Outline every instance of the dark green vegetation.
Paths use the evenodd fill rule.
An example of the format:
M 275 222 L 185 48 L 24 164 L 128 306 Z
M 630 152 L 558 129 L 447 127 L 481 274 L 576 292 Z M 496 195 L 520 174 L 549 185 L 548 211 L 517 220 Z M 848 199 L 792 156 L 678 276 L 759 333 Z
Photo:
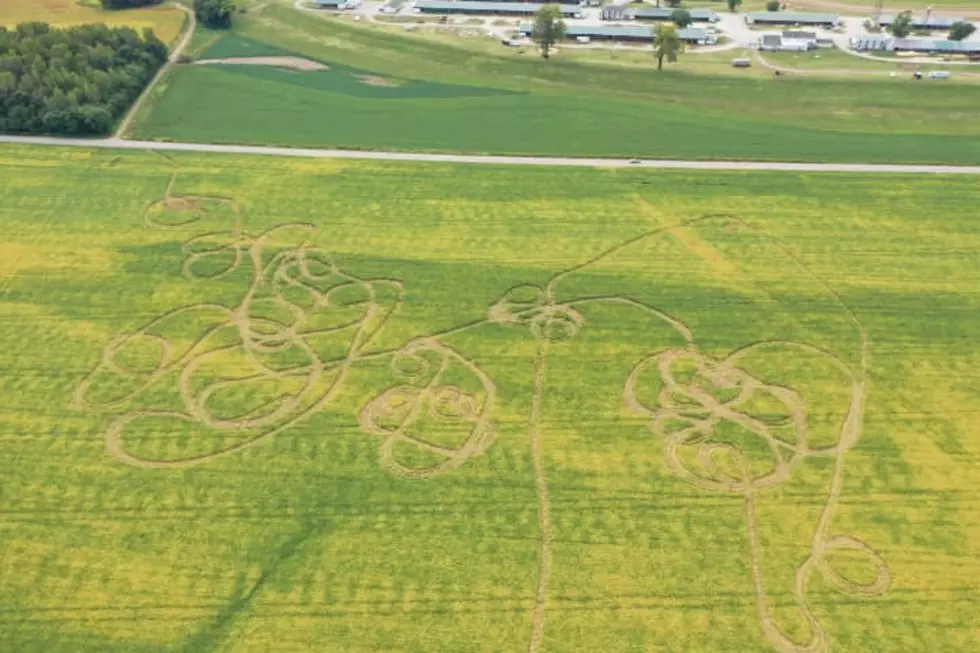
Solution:
M 701 75 L 669 70 L 653 75 L 654 57 L 646 69 L 579 64 L 556 56 L 549 61 L 491 44 L 466 49 L 371 27 L 353 26 L 275 4 L 237 18 L 232 38 L 204 56 L 242 56 L 251 52 L 246 43 L 265 43 L 285 52 L 403 82 L 403 86 L 381 89 L 389 98 L 378 102 L 375 89 L 351 92 L 351 79 L 340 74 L 238 66 L 179 66 L 168 80 L 165 93 L 155 98 L 135 123 L 135 137 L 191 141 L 378 149 L 536 154 L 868 162 L 939 162 L 964 164 L 980 162 L 980 121 L 976 121 L 980 85 L 917 85 L 910 79 L 827 80 L 788 76 L 764 78 Z M 449 86 L 468 90 L 452 97 L 420 97 L 417 91 Z
M 101 4 L 104 9 L 111 10 L 129 9 L 154 5 L 160 4 L 163 0 L 101 0 Z
M 964 40 L 974 34 L 977 28 L 972 22 L 964 21 L 955 22 L 949 32 L 948 38 L 951 40 L 960 41 Z
M 535 15 L 531 38 L 537 45 L 543 58 L 549 59 L 552 48 L 565 37 L 565 26 L 559 6 L 552 4 L 546 4 L 541 6 Z
M 223 29 L 231 26 L 232 18 L 236 8 L 233 0 L 194 0 L 194 9 L 197 20 L 206 27 Z
M 131 28 L 110 28 L 103 25 L 88 25 L 66 29 L 55 29 L 44 23 L 24 23 L 11 31 L 0 26 L 0 131 L 13 132 L 94 135 L 106 134 L 140 93 L 167 58 L 167 46 L 148 29 L 141 36 Z
M 870 341 L 862 433 L 843 459 L 845 474 L 827 533 L 853 548 L 835 550 L 810 575 L 804 598 L 833 653 L 975 653 L 980 564 L 980 491 L 977 484 L 980 342 L 978 179 L 967 177 L 606 170 L 398 164 L 0 146 L 0 649 L 18 653 L 514 653 L 528 650 L 542 545 L 533 442 L 549 489 L 551 567 L 539 652 L 775 653 L 758 620 L 744 497 L 691 485 L 670 468 L 664 440 L 624 402 L 625 383 L 637 361 L 682 343 L 674 328 L 635 305 L 605 301 L 561 306 L 582 297 L 631 298 L 660 308 L 687 325 L 701 354 L 715 361 L 752 342 L 803 341 L 859 366 L 859 336 L 838 300 L 851 307 Z M 126 425 L 122 451 L 160 461 L 211 455 L 195 466 L 146 469 L 121 459 L 108 428 L 131 411 L 179 411 L 219 378 L 238 377 L 203 402 L 218 416 L 263 415 L 262 396 L 302 397 L 303 356 L 289 375 L 256 387 L 235 328 L 203 339 L 221 307 L 241 306 L 260 260 L 271 284 L 297 278 L 324 285 L 333 264 L 350 278 L 403 283 L 404 301 L 381 291 L 373 299 L 392 316 L 363 350 L 335 395 L 314 412 L 248 449 L 212 456 L 250 433 L 149 414 Z M 481 368 L 496 388 L 487 447 L 433 478 L 407 478 L 385 463 L 383 426 L 405 416 L 394 403 L 365 426 L 357 417 L 391 387 L 401 387 L 408 407 L 412 378 L 434 372 L 430 358 L 384 354 L 440 332 L 439 340 Z M 802 647 L 811 635 L 794 595 L 796 571 L 807 555 L 829 491 L 834 457 L 807 457 L 784 482 L 754 497 L 760 564 L 772 622 Z M 850 397 L 847 384 L 812 352 L 775 347 L 749 362 L 755 375 L 800 394 L 813 447 L 832 445 Z M 370 299 L 355 282 L 319 313 L 321 328 L 359 322 Z M 447 444 L 466 411 L 446 392 L 440 415 L 414 422 L 412 434 Z M 633 243 L 557 283 L 551 324 L 532 287 L 627 240 Z M 875 562 L 844 536 L 863 541 L 889 569 L 891 585 L 871 597 L 839 590 L 875 579 Z M 244 315 L 273 352 L 251 352 L 264 361 L 275 353 L 274 307 L 253 303 Z M 772 458 L 758 438 L 732 428 L 707 439 L 741 445 L 753 469 Z M 433 463 L 425 451 L 406 445 L 392 455 L 417 469 Z M 451 364 L 451 383 L 466 393 L 480 390 L 470 371 Z M 305 268 L 281 254 L 305 240 L 312 253 Z M 725 388 L 687 368 L 676 372 L 727 398 Z M 777 426 L 785 416 L 771 399 L 753 410 Z M 178 363 L 140 394 L 161 358 Z M 504 297 L 531 313 L 507 325 Z M 658 389 L 645 374 L 637 394 L 652 403 Z M 177 358 L 198 341 L 194 370 Z M 539 405 L 533 403 L 535 369 L 543 369 Z M 324 342 L 343 345 L 351 330 L 329 333 Z M 704 216 L 715 216 L 681 229 L 653 230 Z M 154 320 L 153 337 L 127 338 Z M 542 355 L 541 333 L 561 333 Z

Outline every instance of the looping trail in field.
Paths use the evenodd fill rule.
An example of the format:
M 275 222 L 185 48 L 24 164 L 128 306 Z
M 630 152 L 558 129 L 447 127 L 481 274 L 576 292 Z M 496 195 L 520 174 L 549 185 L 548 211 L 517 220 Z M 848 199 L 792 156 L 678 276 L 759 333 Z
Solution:
M 396 352 L 391 361 L 392 372 L 404 382 L 387 390 L 363 407 L 359 417 L 362 430 L 383 437 L 380 460 L 383 467 L 397 475 L 408 478 L 429 478 L 456 468 L 470 458 L 482 454 L 493 441 L 494 434 L 488 423 L 496 394 L 496 387 L 490 378 L 474 363 L 433 337 L 413 342 Z M 451 445 L 426 439 L 424 429 L 417 433 L 414 428 L 424 424 L 427 418 L 462 426 L 463 431 Z M 481 387 L 480 392 L 471 392 L 444 382 L 447 371 L 453 363 L 477 379 Z M 398 444 L 414 447 L 433 456 L 436 461 L 423 466 L 408 466 L 396 459 L 395 448 Z M 424 354 L 430 354 L 434 364 Z
M 255 234 L 243 230 L 241 207 L 231 198 L 174 194 L 175 174 L 161 199 L 147 207 L 143 219 L 148 228 L 185 232 L 209 224 L 183 242 L 181 272 L 188 282 L 222 291 L 238 288 L 237 301 L 203 301 L 178 307 L 107 343 L 94 370 L 78 384 L 73 398 L 79 409 L 114 411 L 105 435 L 108 452 L 123 463 L 145 468 L 183 467 L 230 455 L 268 440 L 331 405 L 357 364 L 384 362 L 395 381 L 362 406 L 357 419 L 362 432 L 380 438 L 379 463 L 385 471 L 406 479 L 429 479 L 454 470 L 488 450 L 496 437 L 491 420 L 497 397 L 497 385 L 477 363 L 446 342 L 451 336 L 489 324 L 525 330 L 536 342 L 528 432 L 539 517 L 539 563 L 527 653 L 537 653 L 543 646 L 551 570 L 551 515 L 544 441 L 544 406 L 549 355 L 572 341 L 587 327 L 588 307 L 602 303 L 641 311 L 667 325 L 681 344 L 654 352 L 636 363 L 625 382 L 625 406 L 649 420 L 649 429 L 662 443 L 667 466 L 676 477 L 701 490 L 743 496 L 752 580 L 761 630 L 778 653 L 828 653 L 831 639 L 811 610 L 806 589 L 814 571 L 838 591 L 857 596 L 878 596 L 890 586 L 890 571 L 878 554 L 857 537 L 831 533 L 831 518 L 842 491 L 846 455 L 860 439 L 869 365 L 868 340 L 864 327 L 843 301 L 780 242 L 776 246 L 845 310 L 860 336 L 861 360 L 857 370 L 818 346 L 794 341 L 756 341 L 717 359 L 699 350 L 692 330 L 669 312 L 621 293 L 559 299 L 559 287 L 568 277 L 653 236 L 723 218 L 726 230 L 752 228 L 731 216 L 710 215 L 647 231 L 553 275 L 547 285 L 521 284 L 509 288 L 479 319 L 414 339 L 395 349 L 370 351 L 371 345 L 405 300 L 401 281 L 389 278 L 363 279 L 346 272 L 316 242 L 316 227 L 306 223 L 284 223 Z M 758 495 L 787 481 L 805 459 L 829 457 L 835 461 L 827 499 L 811 539 L 809 555 L 796 570 L 793 597 L 810 630 L 810 641 L 801 645 L 785 633 L 770 612 L 755 508 Z M 850 401 L 834 445 L 815 447 L 808 442 L 806 399 L 794 389 L 754 376 L 744 369 L 744 358 L 766 350 L 803 352 L 829 363 L 850 385 Z M 195 450 L 162 457 L 135 450 L 126 436 L 169 433 L 166 427 L 149 428 L 154 420 L 199 430 L 208 436 L 194 439 Z M 872 582 L 854 583 L 834 568 L 831 553 L 860 553 L 876 567 Z M 136 399 L 168 389 L 178 396 L 169 407 L 135 408 Z M 777 408 L 776 420 L 751 407 L 760 399 Z M 722 427 L 739 429 L 741 439 L 719 438 Z M 643 392 L 650 377 L 656 378 L 656 393 Z M 768 456 L 763 465 L 753 458 L 760 448 Z M 742 447 L 750 439 L 763 447 Z
M 143 215 L 148 228 L 181 231 L 206 223 L 213 228 L 195 234 L 183 242 L 181 272 L 190 282 L 242 285 L 241 298 L 234 306 L 219 302 L 200 302 L 173 309 L 107 344 L 95 369 L 79 383 L 74 394 L 75 406 L 87 410 L 125 410 L 111 421 L 106 432 L 107 451 L 118 460 L 142 468 L 168 468 L 199 464 L 258 445 L 330 405 L 357 363 L 389 358 L 391 374 L 402 381 L 366 404 L 360 414 L 360 426 L 366 433 L 382 436 L 379 459 L 384 470 L 409 479 L 430 478 L 452 470 L 486 450 L 495 437 L 489 421 L 497 389 L 490 378 L 472 361 L 439 340 L 442 333 L 416 340 L 397 350 L 367 352 L 369 346 L 403 302 L 403 284 L 395 279 L 361 279 L 342 270 L 327 251 L 312 244 L 317 233 L 314 224 L 284 222 L 256 235 L 243 231 L 240 206 L 232 198 L 174 194 L 175 175 L 168 181 L 163 199 L 149 204 Z M 194 444 L 204 450 L 184 455 L 157 457 L 134 451 L 125 438 L 155 420 L 159 431 L 173 430 L 176 423 L 218 436 L 218 444 L 208 447 L 200 437 Z M 181 409 L 134 409 L 131 403 L 150 390 L 164 389 L 174 383 Z M 244 398 L 247 408 L 230 415 L 222 405 L 239 405 Z M 446 374 L 470 383 L 466 389 L 445 381 Z M 482 324 L 477 322 L 446 333 Z
M 773 241 L 796 266 L 835 300 L 848 315 L 860 338 L 861 358 L 859 369 L 853 369 L 828 351 L 806 343 L 787 341 L 766 341 L 749 344 L 720 359 L 708 358 L 690 340 L 687 347 L 661 350 L 640 361 L 627 378 L 624 394 L 625 405 L 633 412 L 650 418 L 649 428 L 663 444 L 666 463 L 673 474 L 700 490 L 743 495 L 752 577 L 760 626 L 771 645 L 780 653 L 828 653 L 831 638 L 812 611 L 806 592 L 812 572 L 819 571 L 826 582 L 847 595 L 866 597 L 882 595 L 891 584 L 891 573 L 880 555 L 855 536 L 830 534 L 830 522 L 842 492 L 846 455 L 860 440 L 869 365 L 868 339 L 864 327 L 842 299 L 814 275 L 785 246 Z M 810 631 L 810 640 L 802 644 L 789 637 L 772 616 L 763 577 L 763 556 L 756 519 L 756 496 L 787 481 L 795 468 L 808 458 L 832 458 L 835 462 L 825 504 L 811 539 L 809 555 L 796 570 L 792 595 Z M 850 400 L 834 446 L 812 447 L 808 442 L 805 399 L 794 390 L 752 376 L 738 365 L 746 356 L 765 350 L 806 353 L 828 362 L 850 383 Z M 861 554 L 874 568 L 874 578 L 865 584 L 849 580 L 834 568 L 829 554 L 843 551 Z M 719 433 L 725 423 L 741 428 L 742 439 L 760 439 L 769 457 L 766 466 L 754 465 L 745 449 Z M 751 405 L 761 397 L 776 407 L 776 419 L 762 417 Z M 641 380 L 655 379 L 656 394 L 643 394 Z

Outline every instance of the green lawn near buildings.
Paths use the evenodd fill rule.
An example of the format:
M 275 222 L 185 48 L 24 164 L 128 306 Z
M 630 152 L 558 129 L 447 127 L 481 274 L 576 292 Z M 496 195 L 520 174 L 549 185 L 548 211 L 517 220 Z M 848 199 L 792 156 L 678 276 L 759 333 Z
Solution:
M 501 54 L 426 41 L 373 27 L 356 26 L 272 4 L 242 17 L 233 33 L 211 45 L 201 56 L 240 56 L 248 52 L 276 52 L 309 58 L 329 66 L 330 70 L 307 72 L 264 66 L 179 65 L 134 125 L 134 137 L 171 140 L 376 149 L 531 154 L 835 161 L 977 163 L 980 159 L 980 123 L 974 120 L 980 85 L 917 85 L 912 79 L 811 79 L 800 76 L 769 77 L 690 73 L 581 63 L 521 56 L 500 47 Z

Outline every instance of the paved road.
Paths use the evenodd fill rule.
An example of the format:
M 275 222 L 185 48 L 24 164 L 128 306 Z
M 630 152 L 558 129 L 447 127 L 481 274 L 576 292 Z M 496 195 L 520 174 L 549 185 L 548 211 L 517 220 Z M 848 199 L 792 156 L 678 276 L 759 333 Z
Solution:
M 913 164 L 870 164 L 802 163 L 753 161 L 719 161 L 643 160 L 635 164 L 625 159 L 502 156 L 364 151 L 193 143 L 134 141 L 115 138 L 88 140 L 48 137 L 27 137 L 0 135 L 0 144 L 7 143 L 84 148 L 167 151 L 165 152 L 196 152 L 247 155 L 422 162 L 461 164 L 521 165 L 624 168 L 764 171 L 874 173 L 933 174 L 957 174 L 980 175 L 980 166 L 917 165 Z

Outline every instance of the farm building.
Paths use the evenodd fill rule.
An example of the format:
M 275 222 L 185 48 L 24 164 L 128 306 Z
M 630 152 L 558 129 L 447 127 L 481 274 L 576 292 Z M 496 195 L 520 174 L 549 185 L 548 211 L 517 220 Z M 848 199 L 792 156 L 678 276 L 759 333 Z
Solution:
M 912 21 L 912 27 L 918 30 L 941 31 L 949 30 L 953 24 L 963 21 L 963 18 L 951 18 L 928 15 L 930 16 L 913 16 Z M 892 25 L 896 17 L 892 15 L 883 15 L 878 20 L 878 26 L 882 28 L 886 28 Z
M 806 40 L 796 39 L 784 39 L 780 34 L 764 34 L 759 41 L 759 49 L 765 51 L 803 52 L 811 48 L 810 42 Z
M 414 5 L 414 12 L 437 14 L 472 14 L 495 15 L 524 16 L 532 16 L 544 5 L 535 3 L 517 2 L 487 2 L 465 1 L 429 0 L 418 0 Z M 566 17 L 581 17 L 581 10 L 578 5 L 560 5 L 560 11 Z
M 675 9 L 663 7 L 660 8 L 654 7 L 648 8 L 638 8 L 633 10 L 633 15 L 635 20 L 666 21 L 670 20 L 671 15 Z M 693 22 L 718 22 L 720 19 L 719 15 L 711 9 L 687 9 L 691 16 Z
M 865 35 L 857 37 L 850 38 L 850 47 L 854 50 L 863 52 L 878 51 L 890 51 L 891 44 L 894 39 L 890 37 L 881 35 Z
M 360 4 L 359 0 L 314 0 L 314 4 L 316 8 L 320 9 L 335 10 L 356 8 Z
M 775 12 L 753 12 L 745 15 L 745 22 L 751 25 L 796 25 L 819 26 L 830 28 L 836 26 L 840 23 L 840 16 L 835 14 L 803 12 L 788 12 L 779 11 Z
M 918 52 L 928 54 L 961 54 L 971 56 L 980 56 L 980 41 L 957 41 L 911 38 L 900 39 L 883 36 L 871 35 L 853 38 L 849 41 L 853 50 L 860 51 Z
M 662 21 L 668 21 L 675 9 L 664 7 L 648 7 L 638 8 L 620 5 L 611 5 L 603 8 L 601 14 L 602 20 L 611 21 L 639 20 Z M 718 14 L 710 9 L 688 9 L 694 22 L 717 22 L 721 19 Z
M 900 39 L 896 38 L 892 41 L 891 50 L 898 52 L 918 52 L 936 54 L 962 54 L 973 55 L 980 54 L 980 41 L 959 41 L 907 38 Z
M 607 21 L 619 21 L 634 20 L 634 9 L 623 5 L 610 5 L 602 8 L 601 13 L 601 19 Z
M 571 39 L 608 40 L 652 43 L 654 30 L 650 27 L 639 25 L 567 25 L 565 33 L 566 38 Z M 690 44 L 709 44 L 715 41 L 714 37 L 708 34 L 707 30 L 696 28 L 678 29 L 678 34 L 681 39 Z M 534 25 L 530 23 L 521 23 L 518 28 L 520 35 L 529 38 Z
M 820 45 L 815 33 L 798 31 L 785 31 L 780 34 L 766 34 L 761 37 L 759 41 L 759 49 L 769 51 L 787 51 L 800 52 L 818 48 Z
M 796 39 L 817 42 L 817 35 L 815 32 L 795 30 L 786 30 L 781 33 L 782 39 Z
M 580 2 L 580 0 L 549 0 L 548 4 L 557 4 L 580 5 L 585 4 L 584 2 Z M 526 3 L 526 0 L 493 0 L 498 2 L 519 3 Z M 468 0 L 456 0 L 459 1 L 470 1 Z

